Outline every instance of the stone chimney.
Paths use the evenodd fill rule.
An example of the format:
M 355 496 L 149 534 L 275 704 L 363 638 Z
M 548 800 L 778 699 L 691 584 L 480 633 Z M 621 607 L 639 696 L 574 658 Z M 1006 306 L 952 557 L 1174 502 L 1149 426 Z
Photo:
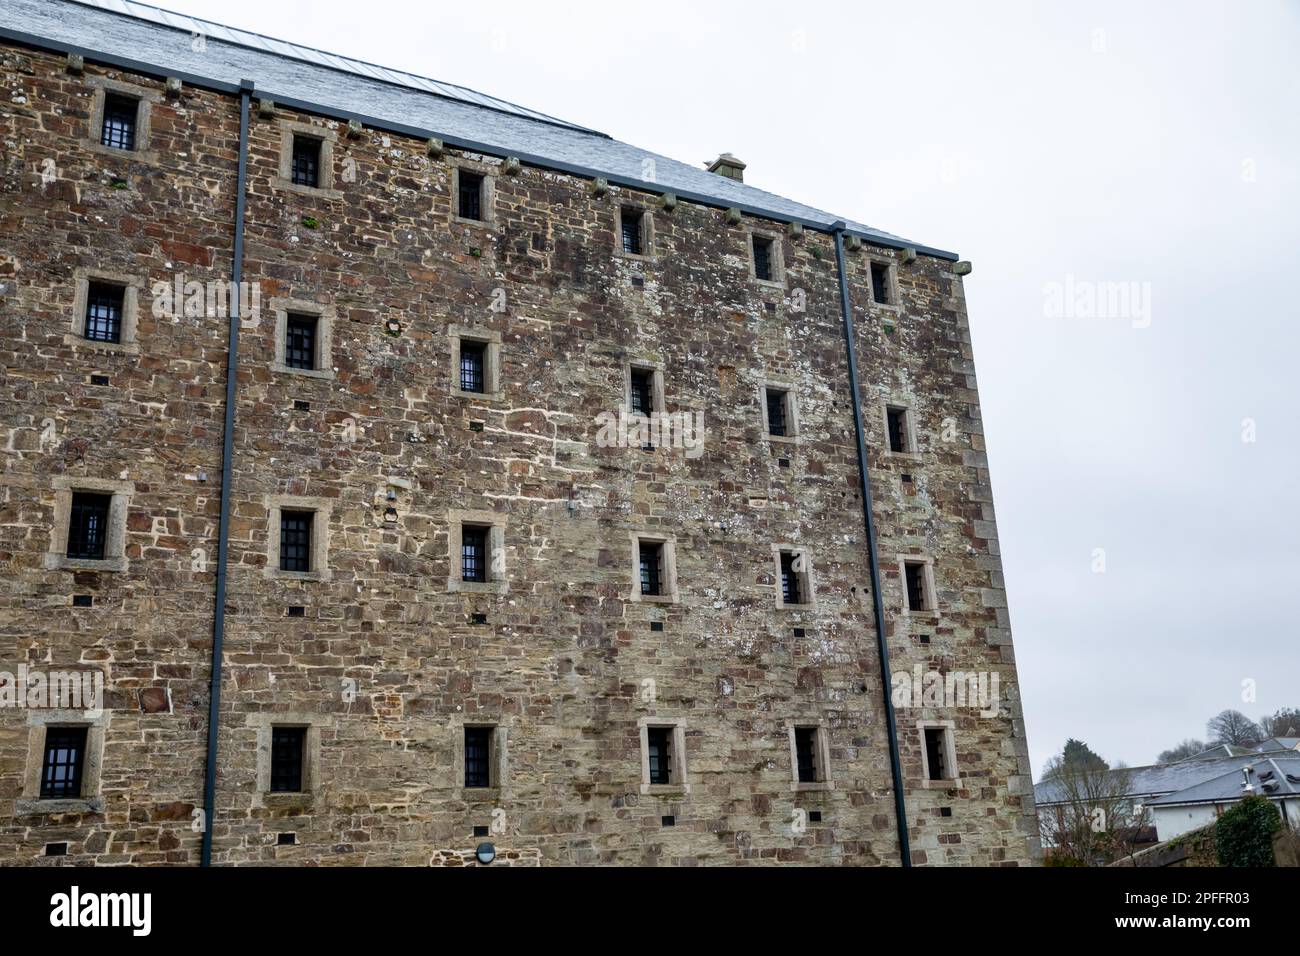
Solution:
M 739 181 L 743 183 L 743 174 L 746 164 L 732 154 L 724 152 L 715 160 L 707 164 L 708 171 Z

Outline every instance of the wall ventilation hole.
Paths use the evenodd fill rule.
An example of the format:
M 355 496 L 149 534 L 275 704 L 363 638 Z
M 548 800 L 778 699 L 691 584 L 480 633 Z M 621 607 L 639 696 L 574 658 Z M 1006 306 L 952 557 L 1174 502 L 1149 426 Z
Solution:
M 65 842 L 49 843 L 44 846 L 44 855 L 48 857 L 63 856 L 67 855 L 68 844 Z
M 477 825 L 473 827 L 473 837 L 485 837 L 489 835 L 489 827 L 485 825 Z
M 661 817 L 661 825 L 664 827 L 671 827 L 675 826 L 675 815 L 666 815 Z
M 664 626 L 663 622 L 651 622 L 650 626 L 651 632 L 661 632 L 664 630 Z
M 284 846 L 291 846 L 297 844 L 296 833 L 292 832 L 282 832 L 277 835 L 277 845 Z
M 72 599 L 72 606 L 77 607 L 93 607 L 93 596 L 89 595 L 74 595 Z
M 305 606 L 289 606 L 287 613 L 289 617 L 305 617 Z

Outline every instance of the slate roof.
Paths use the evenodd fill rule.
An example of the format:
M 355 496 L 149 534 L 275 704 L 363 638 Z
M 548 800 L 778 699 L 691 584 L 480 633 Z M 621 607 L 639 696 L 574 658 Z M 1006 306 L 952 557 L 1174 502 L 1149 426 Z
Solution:
M 128 0 L 5 0 L 0 6 L 0 36 L 65 52 L 79 52 L 89 60 L 180 78 L 187 83 L 231 91 L 244 80 L 254 81 L 256 94 L 281 104 L 344 119 L 357 118 L 371 126 L 444 140 L 446 144 L 496 155 L 513 155 L 528 163 L 582 175 L 602 176 L 615 183 L 725 207 L 736 206 L 749 213 L 825 229 L 844 218 L 613 139 L 607 135 L 453 84 L 444 83 L 215 24 Z M 956 254 L 907 240 L 860 223 L 845 221 L 849 231 L 873 242 L 955 260 Z M 205 50 L 193 50 L 192 32 L 205 35 Z M 653 182 L 646 179 L 646 168 L 653 168 Z
M 1300 737 L 1272 737 L 1262 742 L 1255 750 L 1262 752 L 1278 749 L 1287 750 L 1296 750 L 1300 749 Z
M 1233 756 L 1219 756 L 1205 759 L 1191 758 L 1173 763 L 1127 769 L 1132 775 L 1129 795 L 1144 798 L 1144 803 L 1151 803 L 1150 797 L 1178 792 L 1224 775 L 1234 774 L 1241 780 L 1240 768 L 1261 761 L 1261 754 L 1252 752 Z M 1039 806 L 1065 800 L 1062 785 L 1054 780 L 1045 780 L 1035 785 L 1035 799 Z
M 1229 744 L 1219 743 L 1181 760 L 1202 760 L 1216 757 L 1240 755 L 1262 752 L 1260 748 L 1247 748 Z
M 1255 754 L 1255 760 L 1244 765 L 1248 771 L 1254 794 L 1276 799 L 1292 796 L 1300 797 L 1300 756 L 1293 757 L 1281 755 L 1262 758 Z M 1206 803 L 1225 803 L 1242 799 L 1245 779 L 1241 766 L 1178 791 L 1148 800 L 1144 804 L 1151 807 Z

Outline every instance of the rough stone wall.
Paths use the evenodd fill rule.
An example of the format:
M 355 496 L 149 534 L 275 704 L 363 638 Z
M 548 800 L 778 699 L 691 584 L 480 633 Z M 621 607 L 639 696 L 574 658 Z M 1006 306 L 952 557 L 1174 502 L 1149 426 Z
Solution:
M 468 861 L 485 825 L 504 859 L 576 864 L 897 863 L 895 823 L 833 245 L 826 235 L 789 236 L 778 222 L 728 223 L 725 212 L 617 189 L 597 197 L 590 181 L 480 156 L 427 156 L 422 142 L 277 109 L 252 116 L 244 274 L 261 292 L 261 313 L 240 332 L 215 862 L 447 865 Z M 226 319 L 154 320 L 142 293 L 138 357 L 68 347 L 72 268 L 106 263 L 153 281 L 229 278 L 239 103 L 189 88 L 152 106 L 155 161 L 146 166 L 86 149 L 87 78 L 65 73 L 61 58 L 11 49 L 5 53 L 3 258 L 5 466 L 0 533 L 0 662 L 92 663 L 109 671 L 101 812 L 19 815 L 30 715 L 0 709 L 0 860 L 31 863 L 49 841 L 68 841 L 68 861 L 195 863 L 199 848 L 188 810 L 201 804 L 220 478 Z M 871 249 L 896 262 L 902 310 L 871 306 L 866 253 L 848 255 L 893 669 L 998 670 L 1004 697 L 998 717 L 937 707 L 898 712 L 915 863 L 1026 864 L 1036 855 L 1032 800 L 964 304 L 950 263 Z M 131 479 L 127 572 L 45 571 L 56 476 Z M 667 410 L 704 413 L 703 449 L 600 447 L 598 416 L 619 411 L 629 361 L 660 367 Z M 267 556 L 272 505 L 300 498 L 328 513 L 328 574 L 307 581 L 280 574 Z M 503 524 L 505 585 L 469 591 L 449 588 L 453 512 L 488 513 Z M 328 377 L 275 370 L 275 300 L 313 303 L 333 318 Z M 257 784 L 269 724 L 312 725 L 311 792 L 268 796 Z M 642 793 L 639 719 L 684 720 L 689 791 Z M 284 122 L 312 124 L 331 139 L 334 192 L 309 194 L 278 182 Z M 500 339 L 500 395 L 465 397 L 452 389 L 452 327 Z M 643 602 L 633 590 L 633 534 L 672 536 L 679 594 L 675 603 Z M 500 785 L 485 794 L 458 786 L 462 726 L 492 722 L 505 737 Z M 793 792 L 788 725 L 825 723 L 833 789 Z M 961 790 L 923 789 L 919 719 L 954 719 Z M 816 607 L 778 608 L 772 546 L 784 542 L 810 551 Z M 903 615 L 897 553 L 931 556 L 941 616 L 920 623 Z M 486 171 L 494 194 L 490 225 L 462 224 L 452 214 L 454 165 Z M 789 384 L 798 404 L 799 438 L 779 444 L 763 434 L 762 382 Z M 902 461 L 884 452 L 884 399 L 911 402 L 921 455 Z M 642 205 L 654 219 L 650 257 L 616 254 L 617 210 Z M 780 287 L 751 278 L 748 228 L 782 234 Z M 171 712 L 142 714 L 137 691 L 170 688 Z M 91 366 L 110 375 L 110 387 L 86 385 Z M 46 156 L 61 170 L 55 183 L 40 182 Z M 68 607 L 81 591 L 95 593 L 94 609 Z
M 68 842 L 68 860 L 103 863 L 189 863 L 197 861 L 190 811 L 201 802 L 213 607 L 213 567 L 219 499 L 225 336 L 218 323 L 157 320 L 141 295 L 137 355 L 71 340 L 75 269 L 90 268 L 157 281 L 180 269 L 200 279 L 229 275 L 238 123 L 236 102 L 194 90 L 152 106 L 154 163 L 116 157 L 87 148 L 93 69 L 73 77 L 57 57 L 4 47 L 0 137 L 4 150 L 0 256 L 3 441 L 3 477 L 0 497 L 0 670 L 16 675 L 20 665 L 46 669 L 97 669 L 104 673 L 109 724 L 102 763 L 102 814 L 16 815 L 27 769 L 31 710 L 0 708 L 0 858 L 9 863 L 33 861 L 49 842 Z M 126 525 L 126 572 L 45 570 L 53 523 L 54 483 L 60 477 L 131 481 L 135 488 Z M 136 76 L 132 82 L 161 95 L 162 83 Z M 91 595 L 94 607 L 72 608 L 72 595 Z M 207 555 L 206 570 L 196 570 L 195 549 Z

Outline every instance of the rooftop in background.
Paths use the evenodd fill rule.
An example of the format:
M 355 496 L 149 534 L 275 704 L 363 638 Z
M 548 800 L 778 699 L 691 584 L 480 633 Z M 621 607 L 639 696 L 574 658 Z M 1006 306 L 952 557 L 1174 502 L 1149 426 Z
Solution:
M 1192 760 L 1204 760 L 1227 756 L 1236 756 L 1260 752 L 1257 748 L 1250 748 L 1222 743 L 1211 746 L 1197 753 L 1173 762 L 1177 763 Z
M 899 237 L 667 157 L 614 140 L 606 135 L 475 91 L 174 13 L 129 0 L 5 0 L 0 7 L 0 36 L 58 51 L 81 53 L 86 59 L 163 75 L 177 75 L 192 83 L 230 90 L 246 79 L 254 82 L 259 95 L 290 107 L 364 121 L 393 131 L 442 138 L 449 146 L 503 156 L 573 174 L 603 176 L 613 183 L 679 197 L 824 229 L 844 220 L 849 231 L 877 244 L 955 260 L 956 254 Z M 201 50 L 191 40 L 195 31 L 205 37 Z
M 1288 756 L 1285 751 L 1266 757 L 1255 756 L 1253 761 L 1178 791 L 1146 801 L 1148 806 L 1165 806 L 1204 803 L 1222 803 L 1238 800 L 1247 793 L 1243 788 L 1248 776 L 1253 794 L 1276 799 L 1291 797 L 1300 798 L 1300 755 Z
M 1172 763 L 1110 771 L 1116 773 L 1127 771 L 1131 776 L 1129 795 L 1146 798 L 1178 792 L 1229 772 L 1240 774 L 1241 768 L 1265 759 L 1260 752 L 1250 751 L 1230 756 L 1221 753 L 1208 757 L 1199 755 Z M 1035 799 L 1039 806 L 1062 802 L 1066 799 L 1062 786 L 1055 779 L 1049 779 L 1035 784 Z M 1290 757 L 1288 750 L 1267 753 L 1266 757 Z
M 1258 753 L 1277 749 L 1286 750 L 1300 750 L 1300 737 L 1271 737 L 1261 742 L 1255 749 Z

